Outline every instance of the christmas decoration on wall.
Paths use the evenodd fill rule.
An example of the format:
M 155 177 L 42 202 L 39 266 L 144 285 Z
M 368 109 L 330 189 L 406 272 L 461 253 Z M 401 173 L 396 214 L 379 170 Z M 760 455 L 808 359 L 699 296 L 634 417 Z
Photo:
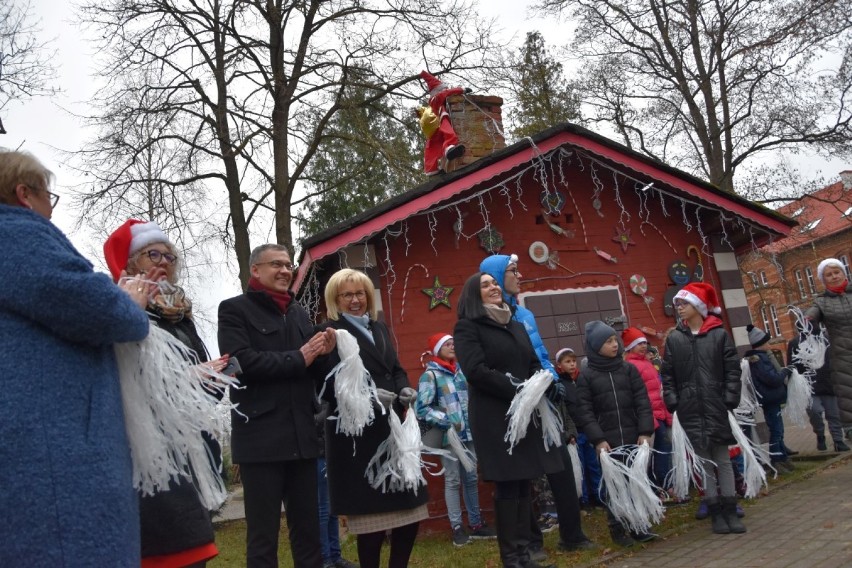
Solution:
M 673 305 L 674 297 L 681 288 L 690 282 L 690 271 L 686 263 L 682 260 L 677 259 L 671 262 L 668 268 L 668 274 L 674 284 L 665 291 L 664 302 L 664 310 L 666 315 L 671 317 L 675 316 L 676 312 Z
M 480 246 L 491 254 L 496 254 L 505 244 L 501 233 L 492 227 L 488 227 L 481 230 L 478 235 L 480 240 Z
M 404 323 L 404 315 L 405 307 L 406 295 L 408 288 L 408 282 L 411 271 L 415 268 L 420 268 L 425 272 L 425 276 L 429 278 L 429 272 L 427 268 L 422 264 L 417 264 L 412 265 L 406 272 L 406 275 L 404 283 L 404 287 L 401 302 L 400 321 Z M 453 289 L 451 287 L 450 291 Z M 450 305 L 447 303 L 448 307 Z M 437 277 L 436 280 L 437 283 Z
M 617 258 L 606 252 L 594 246 L 594 252 L 600 257 L 605 260 L 614 264 L 618 262 Z
M 691 257 L 692 252 L 696 254 L 697 263 L 693 272 L 692 281 L 695 282 L 703 282 L 704 274 L 704 269 L 702 261 L 701 254 L 697 246 L 693 245 L 689 245 L 687 248 L 687 258 Z
M 645 277 L 639 274 L 635 274 L 630 277 L 629 282 L 632 292 L 640 296 L 645 304 L 652 319 L 655 324 L 657 323 L 652 310 L 649 304 L 653 301 L 653 297 L 647 296 L 648 285 Z
M 657 227 L 652 223 L 646 220 L 641 223 L 639 228 L 641 233 L 643 237 L 646 236 L 642 226 L 647 225 L 652 227 L 660 236 L 672 250 L 674 254 L 678 254 L 676 249 L 671 243 L 663 232 Z
M 531 258 L 535 263 L 540 265 L 545 264 L 553 271 L 557 267 L 562 268 L 571 274 L 575 274 L 577 273 L 560 263 L 558 251 L 552 250 L 544 243 L 540 241 L 534 241 L 529 248 L 529 254 Z
M 547 215 L 556 216 L 560 214 L 565 206 L 566 202 L 565 196 L 561 191 L 544 189 L 540 194 L 540 201 L 542 206 Z
M 542 210 L 542 218 L 546 224 L 547 224 L 551 231 L 558 235 L 570 238 L 574 238 L 574 231 L 563 228 L 547 219 L 547 212 L 544 210 Z
M 421 290 L 430 297 L 429 311 L 442 304 L 449 308 L 452 307 L 449 300 L 449 297 L 454 288 L 442 286 L 438 276 L 435 276 L 434 280 L 433 287 Z
M 636 244 L 631 238 L 629 229 L 623 223 L 619 223 L 615 228 L 615 235 L 612 239 L 612 241 L 620 244 L 622 251 L 626 254 L 629 246 L 635 246 Z

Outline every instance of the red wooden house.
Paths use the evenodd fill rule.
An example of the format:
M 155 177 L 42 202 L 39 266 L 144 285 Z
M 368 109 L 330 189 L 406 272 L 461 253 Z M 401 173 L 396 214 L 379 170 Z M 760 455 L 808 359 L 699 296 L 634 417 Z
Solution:
M 322 288 L 330 275 L 344 266 L 366 270 L 376 285 L 380 311 L 396 340 L 400 358 L 415 386 L 421 373 L 420 358 L 430 334 L 454 329 L 457 299 L 465 279 L 477 270 L 481 260 L 490 253 L 517 254 L 522 278 L 521 302 L 535 313 L 540 332 L 551 355 L 565 345 L 582 354 L 582 332 L 587 321 L 601 318 L 619 329 L 629 325 L 644 328 L 652 343 L 659 344 L 664 331 L 675 323 L 664 306 L 678 288 L 691 279 L 702 278 L 721 291 L 725 318 L 740 349 L 749 346 L 745 327 L 751 320 L 735 253 L 787 235 L 796 222 L 578 126 L 565 123 L 501 149 L 499 98 L 471 97 L 454 103 L 454 124 L 467 151 L 462 168 L 437 177 L 304 242 L 296 285 L 300 301 L 322 319 Z M 438 518 L 445 512 L 440 480 L 432 489 L 431 515 Z M 482 492 L 485 507 L 491 498 Z

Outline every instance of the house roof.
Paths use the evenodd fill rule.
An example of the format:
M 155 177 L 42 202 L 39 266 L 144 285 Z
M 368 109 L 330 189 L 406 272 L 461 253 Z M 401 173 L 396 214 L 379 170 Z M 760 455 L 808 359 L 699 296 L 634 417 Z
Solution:
M 799 225 L 798 229 L 792 231 L 789 236 L 762 247 L 764 251 L 771 253 L 785 252 L 852 228 L 852 189 L 845 189 L 842 180 L 809 194 L 808 194 L 777 209 L 778 212 L 796 220 Z
M 416 188 L 394 197 L 337 225 L 308 238 L 304 241 L 299 263 L 306 267 L 312 263 L 347 246 L 357 243 L 393 225 L 471 188 L 508 172 L 520 169 L 539 156 L 565 145 L 590 155 L 616 169 L 632 171 L 631 175 L 639 180 L 664 184 L 667 192 L 737 215 L 763 227 L 773 236 L 786 236 L 797 223 L 777 212 L 738 196 L 724 191 L 709 183 L 575 124 L 563 123 L 545 130 L 530 138 L 526 138 L 451 173 L 437 176 Z M 293 288 L 298 289 L 307 271 L 300 270 Z

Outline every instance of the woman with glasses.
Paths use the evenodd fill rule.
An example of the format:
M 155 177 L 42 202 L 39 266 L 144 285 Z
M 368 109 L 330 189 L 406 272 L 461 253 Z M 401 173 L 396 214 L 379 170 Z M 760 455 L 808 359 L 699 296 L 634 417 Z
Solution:
M 104 245 L 106 262 L 115 281 L 120 283 L 129 278 L 142 277 L 153 286 L 153 291 L 147 298 L 146 310 L 151 322 L 171 334 L 187 346 L 200 362 L 219 372 L 226 366 L 228 359 L 226 355 L 208 363 L 208 352 L 193 323 L 191 302 L 177 283 L 179 260 L 174 246 L 156 223 L 130 219 L 111 234 Z M 214 539 L 211 515 L 204 506 L 192 481 L 185 477 L 170 482 L 168 490 L 145 496 L 140 493 L 142 567 L 155 567 L 201 566 L 218 554 Z M 220 461 L 220 447 L 216 440 L 206 432 L 201 432 L 216 462 Z
M 139 566 L 139 520 L 114 347 L 115 343 L 142 341 L 148 334 L 149 324 L 143 308 L 150 288 L 140 280 L 128 280 L 121 290 L 105 275 L 94 272 L 91 263 L 81 256 L 61 231 L 49 221 L 56 200 L 48 189 L 54 176 L 36 158 L 25 152 L 0 151 L 0 240 L 5 246 L 0 261 L 0 340 L 4 354 L 0 359 L 0 511 L 0 566 Z
M 334 515 L 347 515 L 349 532 L 356 534 L 360 568 L 378 568 L 381 549 L 386 531 L 391 530 L 389 568 L 407 567 L 421 520 L 428 518 L 426 487 L 421 487 L 416 494 L 412 491 L 386 493 L 372 487 L 365 476 L 369 462 L 390 434 L 389 416 L 376 409 L 374 422 L 363 429 L 363 435 L 352 437 L 336 432 L 335 421 L 326 421 L 326 456 L 331 508 Z M 402 419 L 417 395 L 400 363 L 387 328 L 383 323 L 376 321 L 375 290 L 370 278 L 362 272 L 344 268 L 332 275 L 324 291 L 328 320 L 324 327 L 348 331 L 357 340 L 361 360 L 377 387 L 379 399 L 389 411 L 396 412 Z M 333 386 L 328 384 L 323 395 L 331 403 L 330 412 L 333 416 L 337 410 Z M 336 350 L 332 355 L 332 365 L 339 361 Z

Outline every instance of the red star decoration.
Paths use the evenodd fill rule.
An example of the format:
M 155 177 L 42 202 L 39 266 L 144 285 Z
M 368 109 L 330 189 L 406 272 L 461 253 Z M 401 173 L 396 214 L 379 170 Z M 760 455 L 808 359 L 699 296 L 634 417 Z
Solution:
M 630 233 L 630 229 L 626 228 L 623 223 L 615 227 L 615 234 L 616 236 L 612 238 L 612 241 L 617 243 L 621 246 L 623 253 L 626 253 L 629 245 L 635 246 L 636 244 L 631 238 Z

